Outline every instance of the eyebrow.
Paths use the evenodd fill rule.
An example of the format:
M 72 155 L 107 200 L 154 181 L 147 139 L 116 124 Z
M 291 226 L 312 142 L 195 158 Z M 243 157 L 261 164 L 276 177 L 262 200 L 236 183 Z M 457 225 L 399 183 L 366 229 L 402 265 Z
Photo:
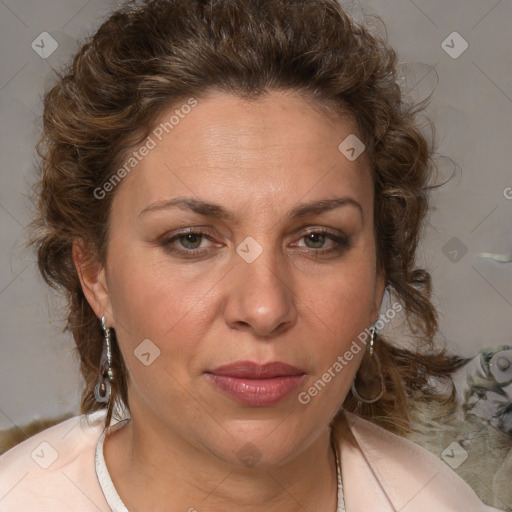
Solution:
M 236 217 L 234 213 L 220 205 L 189 197 L 178 197 L 171 200 L 158 201 L 144 208 L 138 215 L 139 217 L 146 213 L 168 209 L 177 208 L 184 210 L 190 210 L 200 215 L 217 218 L 234 222 Z M 291 210 L 288 215 L 291 218 L 301 218 L 309 215 L 320 214 L 340 207 L 349 206 L 356 207 L 359 211 L 362 219 L 364 220 L 364 213 L 361 204 L 352 198 L 348 197 L 337 197 L 335 198 L 317 200 L 298 205 Z

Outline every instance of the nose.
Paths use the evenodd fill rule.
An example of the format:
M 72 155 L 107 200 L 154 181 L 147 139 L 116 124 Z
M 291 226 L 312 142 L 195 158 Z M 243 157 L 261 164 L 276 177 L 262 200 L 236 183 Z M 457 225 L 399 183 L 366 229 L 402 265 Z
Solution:
M 298 315 L 290 272 L 286 270 L 284 261 L 278 261 L 278 257 L 269 251 L 264 251 L 253 263 L 248 263 L 242 260 L 236 263 L 227 282 L 227 298 L 224 313 L 227 325 L 233 329 L 248 331 L 259 337 L 275 337 L 295 325 Z

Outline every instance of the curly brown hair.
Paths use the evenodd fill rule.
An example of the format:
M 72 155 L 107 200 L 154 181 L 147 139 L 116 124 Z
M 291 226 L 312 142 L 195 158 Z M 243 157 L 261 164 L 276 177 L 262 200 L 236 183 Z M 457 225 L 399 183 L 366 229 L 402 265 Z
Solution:
M 43 132 L 36 149 L 40 157 L 37 218 L 33 221 L 31 243 L 37 248 L 38 266 L 46 282 L 66 292 L 69 306 L 66 329 L 70 330 L 75 340 L 85 384 L 80 408 L 84 414 L 106 406 L 95 401 L 94 392 L 103 341 L 101 326 L 84 295 L 72 256 L 73 243 L 80 239 L 93 259 L 103 265 L 106 261 L 110 209 L 114 191 L 99 201 L 94 191 L 106 184 L 124 160 L 128 150 L 145 139 L 163 111 L 186 97 L 199 98 L 213 88 L 254 100 L 272 90 L 292 90 L 355 120 L 372 166 L 375 198 L 374 217 L 378 267 L 385 273 L 388 290 L 403 305 L 411 332 L 418 339 L 416 350 L 401 349 L 380 337 L 375 350 L 381 359 L 387 391 L 377 403 L 362 406 L 350 392 L 343 407 L 398 433 L 406 434 L 411 420 L 411 395 L 420 390 L 439 402 L 446 399 L 430 388 L 431 377 L 448 377 L 455 367 L 455 361 L 434 346 L 438 315 L 430 300 L 430 274 L 416 265 L 415 256 L 428 204 L 434 168 L 433 145 L 421 132 L 416 117 L 425 105 L 412 105 L 405 101 L 397 84 L 397 52 L 363 26 L 352 21 L 335 0 L 151 0 L 139 5 L 129 2 L 113 13 L 81 48 L 53 88 L 44 97 Z M 110 421 L 115 401 L 129 408 L 127 388 L 128 375 L 113 333 L 114 375 L 112 398 L 107 407 L 106 426 Z

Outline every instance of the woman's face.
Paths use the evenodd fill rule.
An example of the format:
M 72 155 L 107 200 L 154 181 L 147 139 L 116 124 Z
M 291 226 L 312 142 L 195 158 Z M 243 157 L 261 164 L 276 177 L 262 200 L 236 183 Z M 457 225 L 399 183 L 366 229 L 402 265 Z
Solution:
M 158 125 L 145 143 L 148 149 L 115 190 L 111 213 L 107 263 L 88 297 L 98 316 L 106 314 L 108 325 L 113 326 L 129 373 L 129 400 L 133 419 L 154 432 L 164 432 L 226 461 L 241 465 L 246 450 L 256 452 L 261 463 L 278 464 L 303 450 L 324 432 L 343 402 L 365 350 L 360 350 L 336 372 L 333 367 L 377 317 L 384 289 L 384 280 L 376 274 L 376 252 L 373 231 L 373 188 L 369 162 L 364 152 L 353 161 L 352 151 L 339 150 L 340 143 L 357 132 L 350 120 L 329 118 L 310 103 L 292 92 L 274 92 L 251 103 L 217 90 L 191 108 L 177 106 L 162 115 L 161 122 L 166 123 L 177 109 L 181 114 L 167 131 Z M 278 361 L 297 367 L 299 375 L 260 380 L 211 376 L 220 366 L 247 360 L 259 364 Z M 331 378 L 311 393 L 307 392 L 331 368 Z

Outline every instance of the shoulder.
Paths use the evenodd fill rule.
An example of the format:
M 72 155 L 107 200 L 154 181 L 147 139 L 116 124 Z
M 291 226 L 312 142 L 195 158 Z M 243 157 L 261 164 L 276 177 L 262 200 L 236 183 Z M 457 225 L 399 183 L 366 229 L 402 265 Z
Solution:
M 0 512 L 8 512 L 16 510 L 51 510 L 55 511 L 74 510 L 109 510 L 105 503 L 96 478 L 94 460 L 96 445 L 104 430 L 105 411 L 101 410 L 91 414 L 76 416 L 51 427 L 31 437 L 9 450 L 0 457 Z
M 341 448 L 342 458 L 346 465 L 344 470 L 348 473 L 352 468 L 361 475 L 366 474 L 378 484 L 379 490 L 374 492 L 379 500 L 388 502 L 391 510 L 422 512 L 434 510 L 441 512 L 450 512 L 458 510 L 468 512 L 493 512 L 497 510 L 482 503 L 473 490 L 444 462 L 433 454 L 409 440 L 399 436 L 371 422 L 345 411 L 345 425 L 336 431 Z M 356 481 L 353 486 L 358 487 Z

